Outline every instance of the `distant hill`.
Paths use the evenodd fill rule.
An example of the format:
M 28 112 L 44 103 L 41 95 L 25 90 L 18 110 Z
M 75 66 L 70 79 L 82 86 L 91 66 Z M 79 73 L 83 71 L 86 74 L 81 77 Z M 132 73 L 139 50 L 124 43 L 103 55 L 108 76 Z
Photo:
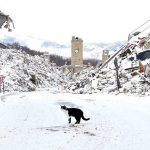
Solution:
M 37 38 L 30 36 L 14 36 L 2 35 L 0 38 L 0 42 L 1 42 L 5 44 L 11 44 L 16 42 L 23 46 L 26 46 L 37 51 L 46 52 L 51 53 L 49 54 L 54 54 L 59 55 L 65 57 L 70 57 L 71 55 L 71 50 L 70 52 L 71 46 L 71 44 L 66 44 L 66 45 L 53 42 L 49 40 L 45 40 L 43 39 Z M 113 51 L 114 51 L 120 47 L 121 47 L 124 42 L 125 41 L 116 41 L 118 42 L 110 43 L 84 43 L 84 55 L 83 57 L 85 58 L 100 59 L 101 57 L 102 50 L 106 49 L 112 52 Z

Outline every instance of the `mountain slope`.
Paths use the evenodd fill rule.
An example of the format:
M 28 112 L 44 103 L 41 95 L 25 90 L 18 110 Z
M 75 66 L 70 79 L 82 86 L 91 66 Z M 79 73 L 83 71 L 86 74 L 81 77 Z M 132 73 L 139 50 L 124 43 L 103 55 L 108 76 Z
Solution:
M 31 36 L 19 36 L 13 35 L 15 36 L 2 35 L 0 41 L 4 43 L 7 43 L 11 44 L 15 42 L 18 42 L 20 45 L 30 47 L 28 48 L 36 50 L 44 52 L 45 51 L 50 53 L 51 54 L 56 54 L 65 57 L 71 57 L 71 43 L 69 44 L 63 45 L 65 44 L 58 44 L 58 43 L 47 40 L 42 39 L 33 37 Z M 120 41 L 112 43 L 86 43 L 86 41 L 85 40 L 84 47 L 84 52 L 83 57 L 86 58 L 92 58 L 99 59 L 101 58 L 102 50 L 106 49 L 112 51 L 113 51 L 119 48 L 124 42 L 122 41 Z M 68 42 L 67 40 L 68 44 L 70 41 Z

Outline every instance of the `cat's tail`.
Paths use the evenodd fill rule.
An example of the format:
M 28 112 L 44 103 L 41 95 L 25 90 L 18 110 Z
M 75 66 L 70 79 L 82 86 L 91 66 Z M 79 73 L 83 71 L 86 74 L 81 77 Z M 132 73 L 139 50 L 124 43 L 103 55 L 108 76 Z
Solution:
M 83 116 L 82 115 L 82 119 L 86 121 L 90 120 L 90 118 L 86 118 Z

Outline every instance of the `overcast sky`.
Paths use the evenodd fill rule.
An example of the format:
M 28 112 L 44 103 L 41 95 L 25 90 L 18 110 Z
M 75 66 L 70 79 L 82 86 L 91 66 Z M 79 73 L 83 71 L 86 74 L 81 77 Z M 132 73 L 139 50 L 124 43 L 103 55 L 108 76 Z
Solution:
M 71 38 L 73 35 L 78 36 L 82 38 L 84 42 L 113 42 L 119 40 L 126 40 L 129 32 L 141 24 L 150 19 L 150 11 L 149 0 L 0 0 L 0 9 L 1 11 L 10 15 L 14 21 L 16 29 L 12 32 L 23 35 L 29 35 L 49 40 L 60 43 L 70 43 Z

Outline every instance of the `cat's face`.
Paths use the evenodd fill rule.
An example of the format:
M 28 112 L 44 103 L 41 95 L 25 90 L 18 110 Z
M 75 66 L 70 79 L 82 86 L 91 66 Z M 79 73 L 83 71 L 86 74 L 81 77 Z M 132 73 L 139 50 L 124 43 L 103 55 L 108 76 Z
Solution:
M 60 107 L 62 108 L 61 109 L 67 110 L 66 109 L 68 108 L 64 105 Z

